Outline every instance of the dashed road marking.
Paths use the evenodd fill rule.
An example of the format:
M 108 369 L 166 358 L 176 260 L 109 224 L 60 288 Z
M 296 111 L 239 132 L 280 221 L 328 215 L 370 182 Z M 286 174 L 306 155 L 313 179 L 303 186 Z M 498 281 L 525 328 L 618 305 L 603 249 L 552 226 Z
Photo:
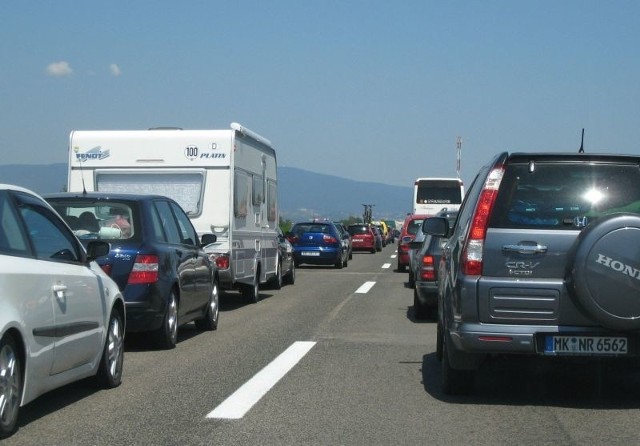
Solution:
M 366 293 L 374 286 L 376 282 L 372 281 L 367 281 L 356 290 L 355 293 L 360 294 L 364 294 Z
M 238 419 L 242 418 L 275 384 L 305 356 L 317 342 L 304 342 L 300 341 L 293 344 L 238 389 L 230 396 L 206 416 L 209 418 Z

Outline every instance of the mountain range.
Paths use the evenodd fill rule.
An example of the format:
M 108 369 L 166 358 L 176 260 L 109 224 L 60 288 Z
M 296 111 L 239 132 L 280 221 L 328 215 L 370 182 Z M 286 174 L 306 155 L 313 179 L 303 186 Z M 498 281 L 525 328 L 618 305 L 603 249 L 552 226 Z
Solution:
M 380 183 L 356 181 L 336 176 L 316 173 L 296 168 L 279 166 L 278 173 L 280 214 L 282 218 L 294 221 L 316 218 L 326 218 L 334 220 L 341 220 L 351 217 L 361 217 L 364 209 L 363 204 L 373 204 L 373 219 L 403 220 L 407 213 L 411 211 L 412 187 L 393 186 Z M 44 165 L 0 165 L 0 182 L 22 186 L 41 194 L 63 191 L 67 183 L 67 163 Z

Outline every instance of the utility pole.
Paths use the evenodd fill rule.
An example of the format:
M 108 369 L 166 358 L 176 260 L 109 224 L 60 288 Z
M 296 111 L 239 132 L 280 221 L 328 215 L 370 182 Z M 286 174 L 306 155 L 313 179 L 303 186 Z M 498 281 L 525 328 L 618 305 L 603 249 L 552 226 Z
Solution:
M 457 145 L 456 143 L 457 151 L 457 168 L 456 166 L 457 174 L 458 178 L 460 178 L 461 164 L 461 155 L 462 143 L 462 139 L 459 135 L 457 138 Z

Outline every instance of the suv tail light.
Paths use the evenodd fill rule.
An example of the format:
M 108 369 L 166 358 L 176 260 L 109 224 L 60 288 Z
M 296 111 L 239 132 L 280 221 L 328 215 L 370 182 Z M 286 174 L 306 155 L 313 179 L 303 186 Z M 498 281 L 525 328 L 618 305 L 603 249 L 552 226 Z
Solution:
M 421 275 L 421 280 L 427 280 L 431 281 L 435 280 L 434 257 L 431 255 L 425 255 L 422 260 Z
M 469 275 L 482 275 L 483 250 L 486 231 L 492 210 L 494 206 L 498 191 L 504 172 L 504 165 L 493 168 L 485 182 L 484 187 L 480 194 L 479 200 L 474 212 L 468 238 L 463 250 L 461 262 L 461 268 L 463 273 Z
M 128 284 L 148 284 L 157 282 L 158 278 L 158 257 L 154 255 L 137 255 L 128 280 Z

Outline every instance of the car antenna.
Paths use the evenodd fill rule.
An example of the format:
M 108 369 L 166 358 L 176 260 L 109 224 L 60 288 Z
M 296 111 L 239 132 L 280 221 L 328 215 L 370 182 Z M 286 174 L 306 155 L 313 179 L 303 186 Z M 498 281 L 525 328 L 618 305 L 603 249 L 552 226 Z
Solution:
M 579 153 L 584 153 L 584 128 L 582 128 L 582 131 L 581 144 L 579 149 Z

